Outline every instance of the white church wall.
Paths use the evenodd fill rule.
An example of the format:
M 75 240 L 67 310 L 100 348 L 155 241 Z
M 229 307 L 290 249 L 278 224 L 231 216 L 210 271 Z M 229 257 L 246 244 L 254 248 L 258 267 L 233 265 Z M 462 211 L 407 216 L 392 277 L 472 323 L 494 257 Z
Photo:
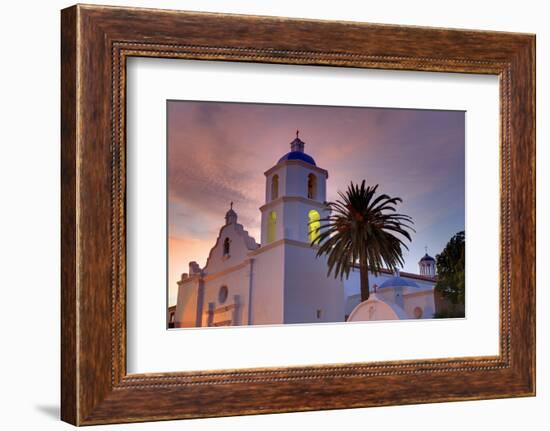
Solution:
M 404 296 L 404 308 L 406 312 L 411 318 L 415 318 L 415 308 L 419 307 L 422 311 L 421 318 L 432 318 L 435 312 L 435 304 L 433 290 L 422 290 L 417 293 L 410 294 Z
M 339 280 L 326 276 L 327 271 L 326 258 L 315 258 L 316 251 L 306 246 L 287 243 L 285 247 L 285 269 L 286 267 L 284 298 L 285 304 L 284 308 L 285 312 L 284 321 L 288 323 L 335 322 L 344 322 L 345 297 L 343 283 Z
M 299 201 L 294 201 L 290 202 L 287 202 L 284 208 L 284 212 L 283 216 L 285 221 L 284 230 L 284 235 L 285 239 L 307 242 L 307 234 L 305 234 L 305 227 L 308 221 L 307 216 L 307 210 L 305 205 Z
M 198 318 L 198 308 L 201 308 L 200 300 L 201 294 L 201 288 L 199 280 L 199 277 L 194 277 L 184 281 L 179 285 L 175 315 L 175 327 L 193 327 L 197 326 Z
M 201 316 L 202 326 L 207 326 L 221 322 L 229 318 L 233 320 L 232 325 L 247 325 L 249 321 L 248 308 L 249 310 L 249 295 L 250 263 L 246 259 L 242 264 L 231 270 L 214 276 L 206 276 L 204 283 L 204 298 Z M 224 286 L 227 290 L 227 295 L 225 299 L 220 295 L 220 291 Z M 214 316 L 209 316 L 209 308 L 214 312 Z
M 398 288 L 386 287 L 384 288 L 378 289 L 376 293 L 378 297 L 387 302 L 395 303 L 401 307 L 403 307 L 402 291 L 398 290 Z
M 300 220 L 301 220 L 298 201 L 292 201 L 290 202 L 286 202 L 282 210 L 283 211 L 282 216 L 284 227 L 283 235 L 285 239 L 298 240 L 306 241 L 305 239 L 300 237 Z
M 287 172 L 286 179 L 286 196 L 297 196 L 307 198 L 307 175 L 311 172 L 309 169 L 305 169 L 299 162 L 287 162 L 286 171 Z
M 250 253 L 249 257 L 253 259 L 251 289 L 250 295 L 251 299 L 250 311 L 252 324 L 258 325 L 263 324 L 280 324 L 284 323 L 283 315 L 284 283 L 284 249 L 282 240 L 266 247 L 263 247 L 254 252 Z

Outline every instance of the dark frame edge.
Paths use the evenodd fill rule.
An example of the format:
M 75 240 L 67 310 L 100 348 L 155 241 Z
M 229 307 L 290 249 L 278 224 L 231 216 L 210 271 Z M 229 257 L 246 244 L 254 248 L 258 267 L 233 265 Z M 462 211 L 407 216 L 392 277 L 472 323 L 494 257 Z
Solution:
M 78 360 L 77 345 L 77 255 L 76 251 L 77 237 L 77 163 L 77 65 L 78 57 L 77 48 L 78 6 L 73 6 L 62 10 L 61 15 L 61 178 L 61 331 L 61 395 L 60 416 L 62 420 L 74 425 L 79 425 L 77 364 Z
M 527 167 L 524 169 L 530 173 L 526 177 L 529 184 L 529 190 L 527 207 L 531 215 L 528 228 L 527 239 L 530 243 L 526 248 L 526 254 L 532 248 L 532 257 L 529 268 L 529 310 L 527 314 L 528 324 L 526 329 L 529 333 L 530 348 L 527 349 L 529 355 L 527 376 L 528 394 L 533 397 L 537 395 L 536 380 L 536 34 L 527 36 L 526 48 L 520 54 L 520 63 L 526 68 L 525 73 L 526 79 L 525 84 L 527 88 L 525 103 L 529 106 L 528 111 L 530 115 L 531 122 L 525 121 L 524 127 L 526 131 L 528 152 Z

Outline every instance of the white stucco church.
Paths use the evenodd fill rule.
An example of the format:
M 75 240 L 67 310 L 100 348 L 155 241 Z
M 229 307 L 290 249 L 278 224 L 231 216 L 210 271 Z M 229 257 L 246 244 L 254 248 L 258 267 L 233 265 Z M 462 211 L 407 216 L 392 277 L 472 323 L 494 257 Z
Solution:
M 261 215 L 261 244 L 257 243 L 238 221 L 238 216 L 232 205 L 225 215 L 225 221 L 202 269 L 196 262 L 189 262 L 189 272 L 183 274 L 178 282 L 178 293 L 174 321 L 174 327 L 199 327 L 302 323 L 431 318 L 434 313 L 435 260 L 427 254 L 419 261 L 419 274 L 382 272 L 378 276 L 370 275 L 371 294 L 369 300 L 360 304 L 359 271 L 352 271 L 348 279 L 342 280 L 327 276 L 326 257 L 316 257 L 316 246 L 311 246 L 321 219 L 327 215 L 326 196 L 327 170 L 318 167 L 313 158 L 304 152 L 304 144 L 297 132 L 290 151 L 265 173 L 265 203 L 259 208 Z

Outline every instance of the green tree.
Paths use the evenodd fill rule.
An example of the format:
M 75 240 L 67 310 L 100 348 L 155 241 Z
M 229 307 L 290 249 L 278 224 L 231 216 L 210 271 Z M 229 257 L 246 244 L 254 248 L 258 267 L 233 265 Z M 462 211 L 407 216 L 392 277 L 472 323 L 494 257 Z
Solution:
M 436 256 L 437 274 L 437 282 L 435 288 L 445 298 L 449 300 L 452 305 L 464 305 L 465 301 L 465 231 L 460 231 L 453 236 L 449 241 L 442 252 Z
M 365 180 L 359 185 L 351 182 L 345 193 L 339 192 L 339 200 L 327 203 L 330 213 L 328 217 L 321 219 L 321 225 L 318 229 L 319 235 L 311 244 L 320 244 L 317 256 L 328 255 L 328 276 L 333 272 L 334 277 L 347 278 L 354 265 L 358 265 L 360 270 L 361 301 L 366 301 L 369 296 L 369 284 L 368 275 L 370 269 L 376 276 L 384 266 L 391 270 L 395 270 L 404 263 L 402 254 L 403 248 L 408 249 L 404 240 L 411 241 L 410 231 L 414 232 L 412 218 L 407 215 L 396 213 L 396 205 L 403 200 L 397 196 L 393 198 L 385 194 L 377 194 L 378 185 L 373 187 L 365 185 Z

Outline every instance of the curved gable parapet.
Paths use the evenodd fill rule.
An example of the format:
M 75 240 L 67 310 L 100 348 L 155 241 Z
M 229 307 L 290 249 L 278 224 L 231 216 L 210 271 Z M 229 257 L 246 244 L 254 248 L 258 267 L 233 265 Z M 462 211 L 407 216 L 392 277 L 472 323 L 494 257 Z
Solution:
M 255 240 L 244 228 L 242 224 L 236 223 L 231 223 L 223 226 L 220 230 L 217 238 L 215 244 L 210 251 L 204 270 L 204 274 L 212 274 L 244 262 L 247 257 L 248 252 L 259 247 Z M 223 247 L 228 241 L 229 247 Z
M 348 321 L 352 322 L 361 321 L 386 320 L 401 320 L 410 318 L 407 314 L 405 310 L 398 305 L 387 301 L 381 297 L 373 293 L 370 296 L 368 300 L 360 303 L 353 309 L 349 316 Z
M 241 234 L 244 241 L 248 250 L 249 251 L 254 250 L 259 247 L 259 245 L 255 240 L 249 233 L 247 230 L 245 230 L 242 224 L 235 224 L 235 229 Z

